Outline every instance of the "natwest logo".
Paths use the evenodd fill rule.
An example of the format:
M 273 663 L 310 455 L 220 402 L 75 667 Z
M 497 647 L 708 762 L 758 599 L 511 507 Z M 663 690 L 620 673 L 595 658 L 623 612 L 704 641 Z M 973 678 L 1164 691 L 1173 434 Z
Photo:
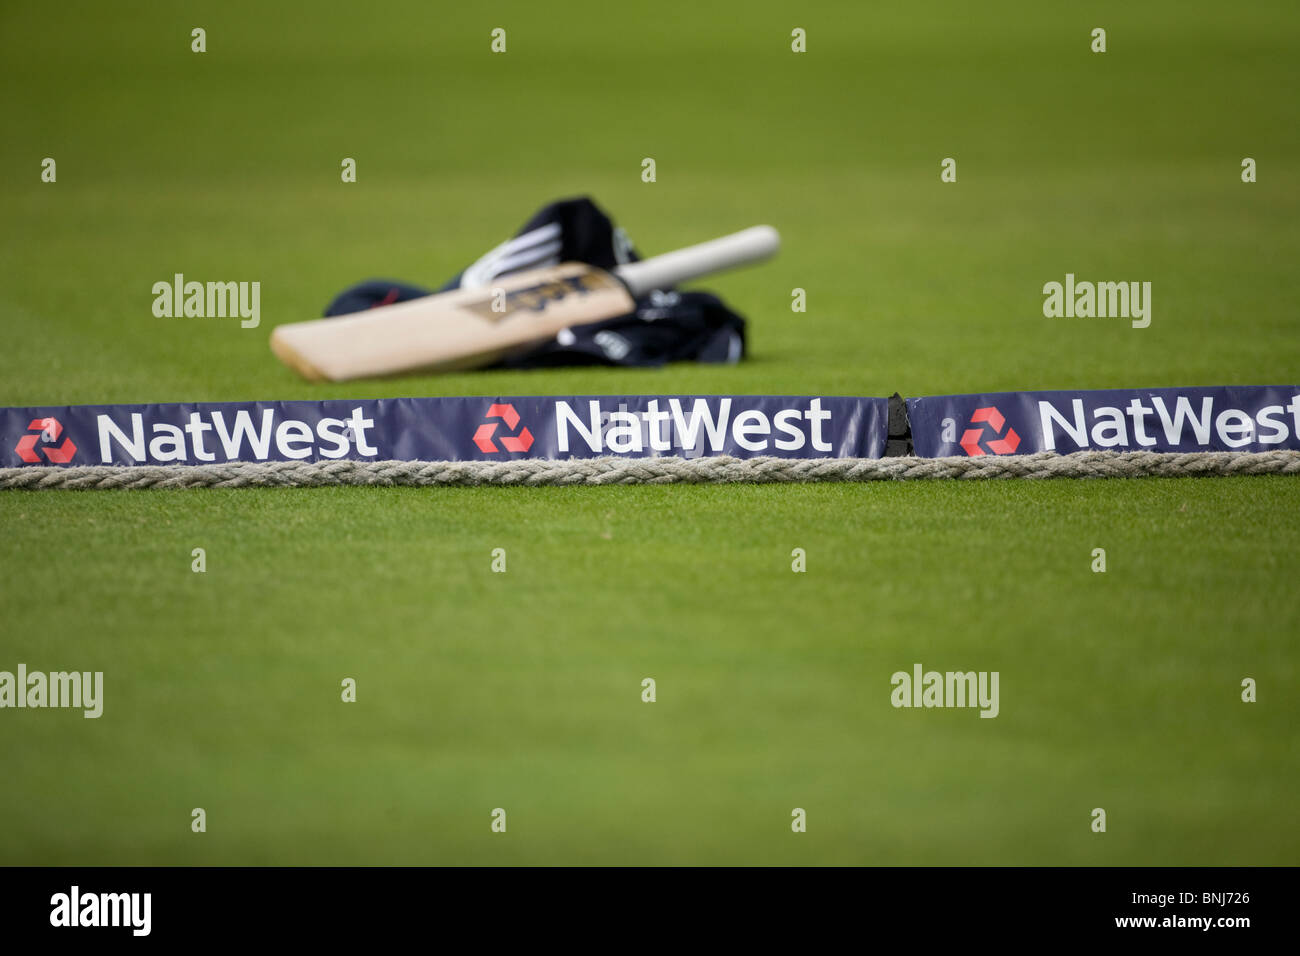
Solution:
M 679 451 L 684 456 L 725 453 L 731 448 L 747 452 L 833 451 L 833 444 L 825 439 L 823 428 L 831 424 L 832 412 L 818 397 L 796 405 L 766 410 L 752 407 L 736 409 L 736 405 L 745 400 L 728 397 L 668 398 L 647 400 L 644 410 L 621 409 L 603 412 L 599 400 L 587 399 L 585 416 L 581 404 L 558 399 L 554 405 L 557 448 L 562 455 L 581 442 L 591 453 L 620 455 Z
M 1003 435 L 1004 417 L 995 406 L 977 408 L 971 418 L 968 429 L 963 433 L 959 443 L 968 456 L 980 456 L 990 453 L 999 455 L 1015 453 L 1020 443 L 1020 437 L 1013 428 L 1007 427 Z M 985 440 L 990 428 L 992 437 Z
M 478 427 L 473 436 L 473 440 L 479 450 L 486 454 L 494 454 L 503 449 L 512 452 L 527 452 L 532 446 L 535 439 L 527 427 L 517 430 L 520 418 L 513 404 L 491 404 L 485 417 L 487 421 Z M 497 435 L 501 448 L 494 444 L 493 438 L 499 425 L 491 419 L 499 419 L 513 435 Z
M 56 445 L 63 431 L 61 423 L 56 418 L 49 417 L 41 419 L 33 419 L 28 427 L 28 431 L 37 434 L 28 434 L 19 439 L 14 449 L 16 453 L 25 463 L 41 463 L 41 453 L 50 463 L 63 464 L 70 462 L 76 453 L 77 447 L 69 437 L 65 437 L 61 444 Z

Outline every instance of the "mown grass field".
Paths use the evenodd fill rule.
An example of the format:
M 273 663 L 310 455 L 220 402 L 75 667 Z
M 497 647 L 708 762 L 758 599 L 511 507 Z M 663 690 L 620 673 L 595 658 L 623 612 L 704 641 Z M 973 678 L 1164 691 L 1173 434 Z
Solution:
M 908 395 L 1023 389 L 1293 383 L 1300 379 L 1300 122 L 1300 17 L 1292 4 L 1101 3 L 1073 12 L 1024 3 L 821 4 L 799 9 L 763 4 L 544 7 L 318 3 L 293 14 L 250 3 L 32 5 L 0 11 L 0 331 L 0 405 L 429 395 L 706 393 Z M 0 668 L 104 670 L 105 714 L 0 710 L 0 863 L 694 863 L 1297 864 L 1298 717 L 1300 481 L 1257 479 L 564 489 L 380 489 L 0 494 Z M 273 324 L 314 316 L 343 285 L 375 275 L 436 284 L 512 232 L 543 202 L 592 194 L 649 254 L 766 220 L 781 228 L 786 247 L 774 264 L 705 282 L 750 317 L 751 360 L 736 366 L 490 372 L 310 387 L 271 359 L 265 340 Z M 1001 715 L 892 709 L 889 676 L 914 665 L 1001 672 Z M 1043 318 L 1042 284 L 1065 276 L 1153 282 L 1153 324 Z M 151 285 L 173 275 L 262 282 L 262 323 L 153 317 Z M 507 54 L 489 53 L 491 28 L 507 29 Z M 808 53 L 790 52 L 791 28 L 808 30 Z M 790 833 L 792 808 L 808 810 L 808 833 Z M 958 182 L 939 183 L 942 158 L 957 159 Z M 357 159 L 358 182 L 340 183 L 342 157 Z M 1095 26 L 1108 29 L 1108 52 L 1088 51 Z M 1240 702 L 1242 678 L 1258 680 L 1258 703 Z M 191 808 L 207 809 L 208 832 L 190 832 Z M 207 53 L 189 52 L 193 27 L 207 29 Z M 339 702 L 342 678 L 358 681 L 357 703 Z M 1240 181 L 1242 157 L 1258 161 L 1258 183 Z M 491 549 L 506 548 L 508 572 L 491 574 Z M 1088 828 L 1093 807 L 1109 813 L 1104 836 Z M 57 183 L 40 182 L 42 158 L 57 160 Z M 495 807 L 507 809 L 508 832 L 489 832 Z M 808 312 L 790 312 L 794 287 L 807 289 Z M 1107 549 L 1107 573 L 1090 571 L 1094 547 Z M 657 680 L 658 702 L 641 703 L 644 677 Z M 807 573 L 791 573 L 792 549 L 806 549 Z M 640 181 L 645 156 L 656 158 L 658 182 Z M 195 547 L 207 550 L 207 573 L 190 572 Z

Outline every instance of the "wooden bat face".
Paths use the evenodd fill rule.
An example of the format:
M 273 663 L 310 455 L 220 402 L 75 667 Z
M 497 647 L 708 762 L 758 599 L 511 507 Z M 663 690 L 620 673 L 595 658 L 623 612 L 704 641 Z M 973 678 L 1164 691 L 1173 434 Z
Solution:
M 513 348 L 547 339 L 570 326 L 598 321 L 632 311 L 636 304 L 623 284 L 609 273 L 585 264 L 569 263 L 501 278 L 490 287 L 447 292 L 350 315 L 277 326 L 271 336 L 271 348 L 280 359 L 308 379 L 337 381 L 425 369 L 440 370 L 475 367 L 491 363 Z

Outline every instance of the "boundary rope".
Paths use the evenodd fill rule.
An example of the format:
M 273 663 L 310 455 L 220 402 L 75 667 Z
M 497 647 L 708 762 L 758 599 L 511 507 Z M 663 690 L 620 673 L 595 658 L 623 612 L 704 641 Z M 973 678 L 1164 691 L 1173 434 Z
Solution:
M 930 458 L 915 457 L 799 459 L 764 457 L 745 459 L 723 456 L 688 459 L 673 457 L 632 459 L 611 457 L 566 460 L 520 459 L 496 462 L 470 461 L 380 461 L 242 462 L 219 464 L 153 466 L 43 466 L 0 468 L 0 490 L 25 489 L 109 490 L 113 489 L 287 487 L 346 485 L 379 486 L 535 486 L 700 483 L 853 482 L 880 480 L 1042 478 L 1131 478 L 1281 474 L 1300 475 L 1300 451 L 1159 453 L 1090 451 L 1064 455 L 1041 453 L 1027 455 Z

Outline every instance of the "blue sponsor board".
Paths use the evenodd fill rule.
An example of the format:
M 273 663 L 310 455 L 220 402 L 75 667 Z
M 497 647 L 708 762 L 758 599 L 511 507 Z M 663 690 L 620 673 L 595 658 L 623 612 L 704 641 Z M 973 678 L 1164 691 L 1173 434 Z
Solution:
M 793 458 L 882 457 L 886 441 L 888 408 L 884 398 L 733 396 L 571 396 L 567 397 L 396 398 L 392 399 L 38 407 L 0 409 L 0 466 L 104 464 L 125 465 L 194 464 L 241 461 L 400 460 L 507 460 L 511 458 L 565 458 L 729 455 L 742 458 L 769 456 Z
M 1300 450 L 1300 386 L 1232 386 L 1218 387 L 1026 392 L 1011 392 L 913 398 L 906 401 L 915 455 L 929 457 L 1025 454 L 1047 451 L 1065 454 L 1086 450 L 1179 452 Z

